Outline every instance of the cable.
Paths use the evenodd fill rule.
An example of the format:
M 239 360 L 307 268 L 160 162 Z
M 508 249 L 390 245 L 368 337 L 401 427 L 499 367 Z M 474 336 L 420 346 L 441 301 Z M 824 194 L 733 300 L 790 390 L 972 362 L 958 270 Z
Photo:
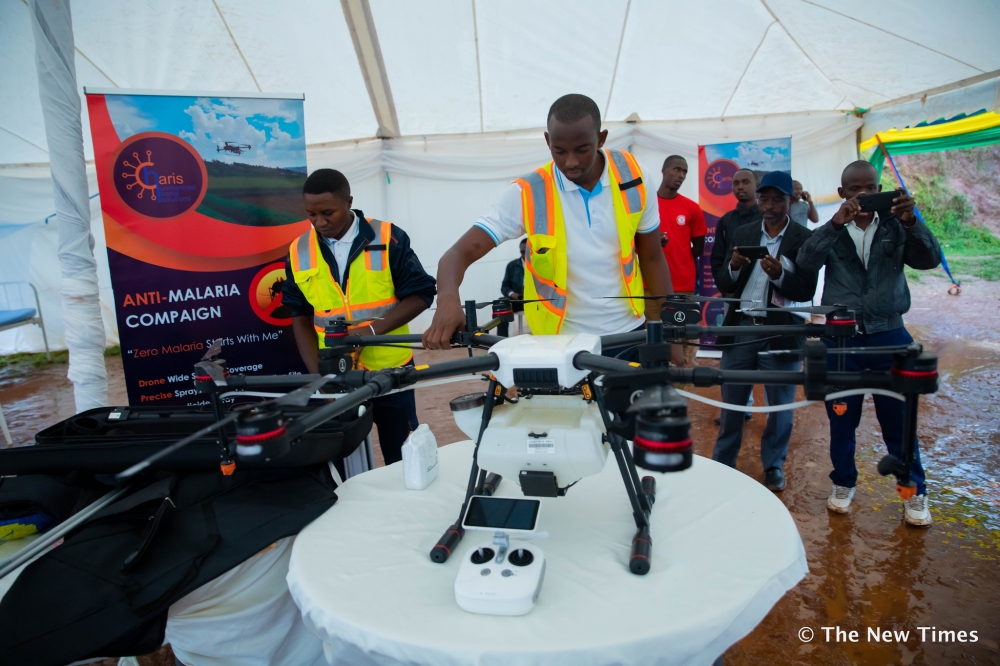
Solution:
M 722 402 L 680 389 L 675 389 L 678 394 L 686 398 L 721 408 L 739 412 L 766 413 L 776 412 L 799 408 L 818 403 L 823 401 L 806 400 L 782 405 L 756 407 L 758 406 L 737 405 Z M 869 394 L 886 396 L 905 402 L 905 398 L 902 394 L 882 389 L 871 388 L 873 389 L 852 389 L 829 394 L 825 397 L 826 401 L 834 400 L 844 397 Z

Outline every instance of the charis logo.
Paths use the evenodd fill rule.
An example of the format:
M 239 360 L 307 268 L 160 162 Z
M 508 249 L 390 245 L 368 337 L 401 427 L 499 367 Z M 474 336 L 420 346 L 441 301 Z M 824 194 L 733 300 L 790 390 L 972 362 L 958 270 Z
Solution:
M 720 159 L 712 162 L 708 165 L 704 177 L 704 184 L 711 194 L 722 196 L 732 193 L 732 180 L 735 173 L 740 169 L 739 165 L 732 161 L 727 159 Z
M 173 135 L 159 132 L 147 132 L 134 135 L 123 142 L 114 157 L 112 164 L 115 188 L 122 201 L 138 214 L 159 219 L 175 217 L 196 208 L 204 198 L 208 182 L 206 168 L 199 154 L 185 141 Z

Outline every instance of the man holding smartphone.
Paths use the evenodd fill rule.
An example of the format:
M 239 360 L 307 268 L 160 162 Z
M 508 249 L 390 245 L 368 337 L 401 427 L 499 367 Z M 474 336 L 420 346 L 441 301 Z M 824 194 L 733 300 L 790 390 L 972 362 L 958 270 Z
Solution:
M 739 307 L 728 309 L 723 325 L 747 327 L 798 323 L 791 313 L 771 311 L 775 295 L 794 301 L 809 301 L 814 294 L 818 272 L 795 268 L 795 257 L 812 232 L 789 219 L 788 212 L 793 188 L 790 174 L 776 171 L 765 175 L 756 190 L 757 204 L 762 220 L 761 224 L 747 224 L 735 229 L 726 259 L 727 267 L 717 275 L 720 290 L 742 300 Z M 724 370 L 764 370 L 797 371 L 800 364 L 799 357 L 779 352 L 802 349 L 802 337 L 786 336 L 771 340 L 757 336 L 720 336 L 716 344 L 724 348 L 720 366 Z M 793 422 L 792 410 L 768 413 L 768 420 L 761 442 L 761 458 L 765 474 L 764 484 L 772 491 L 779 492 L 785 488 L 784 468 Z M 713 453 L 713 460 L 735 467 L 742 440 L 745 413 L 727 409 L 722 412 L 721 425 Z M 746 384 L 723 384 L 722 390 L 723 403 L 745 405 L 754 386 Z M 795 386 L 765 385 L 767 405 L 774 406 L 792 403 L 795 393 Z
M 914 341 L 905 328 L 902 316 L 910 308 L 910 298 L 903 265 L 920 270 L 934 269 L 941 263 L 941 249 L 932 232 L 915 217 L 913 199 L 903 189 L 887 203 L 874 205 L 877 210 L 863 210 L 872 207 L 871 197 L 881 191 L 877 170 L 870 163 L 858 160 L 844 168 L 839 194 L 845 201 L 832 219 L 816 230 L 798 253 L 797 269 L 815 271 L 826 265 L 825 282 L 822 305 L 845 305 L 855 312 L 859 333 L 847 340 L 847 347 L 901 346 Z M 861 417 L 863 396 L 852 396 L 843 400 L 826 403 L 831 435 L 832 489 L 827 505 L 831 513 L 850 513 L 858 473 L 855 464 L 856 431 Z M 905 409 L 902 402 L 886 396 L 873 395 L 877 417 L 888 452 L 900 457 Z M 910 476 L 917 486 L 916 495 L 904 503 L 904 520 L 909 525 L 923 527 L 931 525 L 924 475 L 915 438 Z M 892 363 L 891 353 L 845 355 L 846 371 L 888 370 Z

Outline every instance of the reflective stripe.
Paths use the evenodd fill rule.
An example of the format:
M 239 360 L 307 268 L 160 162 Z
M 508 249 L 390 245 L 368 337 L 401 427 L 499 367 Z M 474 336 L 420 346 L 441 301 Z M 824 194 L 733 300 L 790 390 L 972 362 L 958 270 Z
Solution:
M 636 257 L 634 251 L 629 253 L 629 258 L 623 262 L 623 273 L 627 281 L 630 281 L 632 278 L 636 262 Z
M 561 314 L 565 307 L 565 303 L 566 299 L 564 290 L 559 289 L 543 280 L 535 274 L 534 270 L 529 268 L 530 273 L 537 297 L 546 300 L 542 301 L 542 305 L 553 311 L 557 314 Z
M 386 262 L 382 259 L 387 252 L 388 243 L 383 240 L 383 230 L 390 224 L 370 217 L 368 221 L 374 232 L 374 236 L 375 244 L 381 244 L 385 245 L 386 250 L 372 251 L 366 251 L 366 267 L 370 270 L 374 270 L 379 271 L 383 270 Z
M 518 180 L 522 183 L 522 193 L 526 200 L 525 221 L 532 224 L 526 231 L 530 234 L 538 234 L 551 235 L 554 231 L 549 229 L 549 214 L 552 204 L 546 186 L 546 181 L 552 182 L 546 178 L 537 170 Z M 526 184 L 529 189 L 524 189 Z
M 312 256 L 311 248 L 313 243 L 313 237 L 315 233 L 315 229 L 310 229 L 299 237 L 296 242 L 296 256 L 298 264 L 297 271 L 304 271 L 310 270 L 314 267 L 311 260 Z
M 615 150 L 609 150 L 608 152 L 613 162 L 619 178 L 619 185 L 639 178 L 642 174 L 637 171 L 633 172 L 631 165 L 622 152 Z M 636 213 L 642 210 L 642 201 L 641 194 L 639 190 L 640 185 L 621 192 L 628 204 L 628 213 Z

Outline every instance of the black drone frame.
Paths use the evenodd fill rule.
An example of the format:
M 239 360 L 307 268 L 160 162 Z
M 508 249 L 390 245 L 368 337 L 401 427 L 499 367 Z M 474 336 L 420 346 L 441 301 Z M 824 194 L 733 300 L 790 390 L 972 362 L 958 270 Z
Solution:
M 828 370 L 828 354 L 847 350 L 833 349 L 816 340 L 806 340 L 802 353 L 804 360 L 802 371 L 719 370 L 707 367 L 669 368 L 670 344 L 709 335 L 833 337 L 839 347 L 858 330 L 853 312 L 833 308 L 824 324 L 728 327 L 691 324 L 698 306 L 674 297 L 664 309 L 664 321 L 648 321 L 646 330 L 601 337 L 602 348 L 637 344 L 641 363 L 631 363 L 586 352 L 577 354 L 573 362 L 577 369 L 589 371 L 588 376 L 570 391 L 546 380 L 521 382 L 517 388 L 521 395 L 540 393 L 574 393 L 597 404 L 606 428 L 605 438 L 616 459 L 629 499 L 636 528 L 628 568 L 637 575 L 649 572 L 651 551 L 650 516 L 655 499 L 655 477 L 639 477 L 637 466 L 654 471 L 680 471 L 690 466 L 692 453 L 686 400 L 671 386 L 678 383 L 704 387 L 727 383 L 803 385 L 808 400 L 820 400 L 840 389 L 887 389 L 904 395 L 906 404 L 901 458 L 886 455 L 877 466 L 881 474 L 896 476 L 898 493 L 906 500 L 916 492 L 910 474 L 916 431 L 919 396 L 937 391 L 937 358 L 917 344 L 893 349 L 893 367 L 888 372 Z M 477 321 L 477 309 L 488 304 L 465 302 L 466 326 L 452 337 L 452 346 L 468 348 L 469 358 L 429 365 L 407 366 L 374 371 L 352 369 L 351 354 L 364 346 L 410 346 L 422 342 L 419 335 L 350 336 L 347 322 L 335 321 L 328 326 L 318 375 L 260 376 L 228 375 L 217 343 L 196 366 L 195 387 L 209 396 L 218 421 L 117 475 L 123 482 L 184 445 L 218 430 L 221 468 L 230 474 L 238 457 L 278 461 L 304 433 L 377 397 L 430 380 L 492 372 L 500 367 L 495 354 L 473 355 L 473 349 L 487 349 L 505 339 L 488 334 L 489 330 L 514 318 L 509 298 L 491 302 L 493 318 L 481 327 Z M 491 373 L 461 513 L 432 549 L 429 557 L 436 562 L 446 562 L 464 535 L 461 521 L 472 495 L 491 495 L 502 478 L 478 466 L 478 449 L 495 407 L 505 401 L 505 388 Z M 264 387 L 299 387 L 278 399 L 238 407 L 224 417 L 219 395 L 224 391 Z M 305 405 L 321 387 L 350 391 L 342 397 L 295 418 L 285 417 L 283 405 Z M 519 480 L 525 495 L 552 497 L 565 494 L 567 488 L 558 488 L 554 479 L 541 479 L 523 471 Z M 235 420 L 237 433 L 234 443 L 227 440 L 223 428 Z M 677 310 L 687 313 L 678 324 Z M 867 353 L 880 353 L 880 348 L 867 348 Z M 633 441 L 634 455 L 627 443 Z

